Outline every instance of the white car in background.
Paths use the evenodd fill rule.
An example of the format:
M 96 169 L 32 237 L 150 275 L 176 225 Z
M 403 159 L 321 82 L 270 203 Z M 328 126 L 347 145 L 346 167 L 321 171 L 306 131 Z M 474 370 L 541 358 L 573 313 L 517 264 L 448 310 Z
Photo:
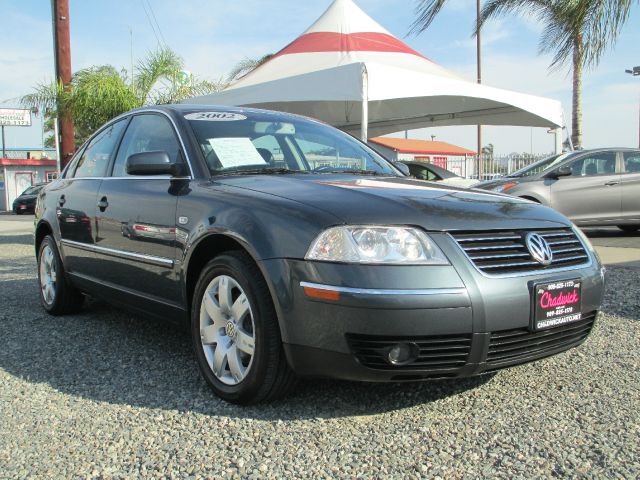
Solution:
M 409 169 L 411 176 L 417 179 L 437 182 L 461 188 L 468 188 L 472 185 L 477 184 L 477 180 L 464 178 L 442 167 L 429 163 L 418 161 L 402 161 Z

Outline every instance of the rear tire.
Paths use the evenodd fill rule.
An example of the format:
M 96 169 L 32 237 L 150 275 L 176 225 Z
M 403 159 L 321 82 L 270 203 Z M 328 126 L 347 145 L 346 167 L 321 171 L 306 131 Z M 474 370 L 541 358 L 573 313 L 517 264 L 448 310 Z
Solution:
M 627 233 L 633 233 L 637 232 L 640 228 L 640 225 L 619 225 L 618 228 L 624 232 Z
M 229 402 L 240 404 L 249 404 L 273 400 L 283 396 L 295 385 L 296 377 L 287 362 L 282 345 L 277 317 L 270 293 L 262 274 L 250 257 L 242 252 L 232 251 L 212 259 L 203 269 L 196 285 L 192 303 L 191 322 L 192 343 L 200 372 L 211 389 L 220 397 Z
M 81 309 L 84 302 L 84 296 L 71 284 L 67 278 L 61 258 L 54 240 L 51 235 L 46 235 L 42 241 L 38 255 L 38 280 L 40 288 L 40 299 L 43 307 L 50 315 L 61 315 L 75 313 Z

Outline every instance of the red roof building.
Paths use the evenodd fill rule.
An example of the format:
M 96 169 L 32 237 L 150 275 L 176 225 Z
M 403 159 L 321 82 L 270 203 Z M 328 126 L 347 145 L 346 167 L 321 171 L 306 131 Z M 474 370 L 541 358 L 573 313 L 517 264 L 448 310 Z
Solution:
M 446 142 L 386 137 L 369 138 L 369 145 L 379 152 L 388 159 L 392 161 L 420 161 L 434 164 L 447 169 L 459 175 L 464 176 L 471 171 L 473 162 L 476 152 L 451 144 Z

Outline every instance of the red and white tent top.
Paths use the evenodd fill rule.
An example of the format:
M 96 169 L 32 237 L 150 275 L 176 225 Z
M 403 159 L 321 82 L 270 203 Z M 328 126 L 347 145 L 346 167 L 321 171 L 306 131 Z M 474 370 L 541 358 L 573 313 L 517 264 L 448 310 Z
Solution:
M 268 61 L 220 92 L 190 99 L 188 103 L 230 105 L 263 108 L 300 114 L 317 118 L 347 131 L 361 133 L 362 139 L 410 129 L 436 126 L 481 124 L 486 125 L 507 125 L 555 128 L 562 126 L 562 109 L 559 101 L 490 87 L 465 80 L 430 60 L 395 37 L 358 7 L 352 0 L 335 0 L 318 20 L 298 38 L 277 53 Z

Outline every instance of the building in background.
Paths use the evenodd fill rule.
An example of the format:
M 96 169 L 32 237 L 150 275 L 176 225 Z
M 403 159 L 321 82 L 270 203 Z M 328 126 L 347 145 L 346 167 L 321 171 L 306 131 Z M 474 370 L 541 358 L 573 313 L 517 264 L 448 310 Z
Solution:
M 0 211 L 11 210 L 14 199 L 30 186 L 38 183 L 49 182 L 57 178 L 57 163 L 55 150 L 37 148 L 31 149 L 23 148 L 21 149 L 6 149 L 6 158 L 0 158 Z
M 474 172 L 475 164 L 475 152 L 446 142 L 386 137 L 369 138 L 369 145 L 391 161 L 422 161 L 436 165 L 451 171 L 461 176 L 469 176 Z

